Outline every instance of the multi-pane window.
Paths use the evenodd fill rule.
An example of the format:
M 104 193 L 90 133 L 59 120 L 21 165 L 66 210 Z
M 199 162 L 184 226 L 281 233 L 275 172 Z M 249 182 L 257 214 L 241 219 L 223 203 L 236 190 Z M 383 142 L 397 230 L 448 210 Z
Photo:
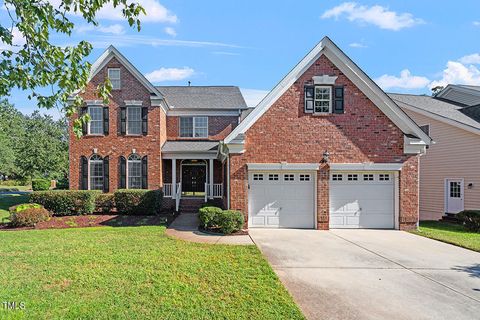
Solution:
M 253 174 L 253 180 L 256 181 L 263 181 L 263 174 Z
M 294 181 L 294 174 L 284 174 L 284 181 Z
M 95 154 L 91 156 L 89 163 L 90 185 L 90 190 L 103 190 L 104 184 L 103 182 L 104 176 L 103 160 L 100 156 Z
M 102 134 L 104 133 L 103 126 L 103 107 L 99 106 L 89 106 L 88 109 L 88 113 L 90 117 L 90 121 L 88 125 L 88 134 Z
M 128 187 L 130 189 L 141 189 L 142 187 L 142 164 L 140 156 L 137 155 L 137 154 L 133 154 L 128 157 L 127 169 L 128 167 L 128 177 L 127 175 Z
M 342 181 L 343 179 L 343 175 L 341 174 L 332 174 L 332 180 L 335 181 Z
M 142 111 L 141 107 L 133 106 L 129 106 L 125 109 L 127 109 L 127 134 L 138 135 L 142 134 Z
M 121 88 L 120 69 L 116 68 L 109 68 L 108 71 L 108 77 L 112 85 L 112 89 L 116 90 L 121 89 Z
M 363 180 L 366 181 L 373 181 L 374 179 L 374 175 L 372 174 L 363 174 Z
M 347 176 L 347 180 L 350 181 L 358 181 L 358 174 L 348 174 Z
M 208 117 L 180 117 L 180 137 L 189 137 L 204 138 L 208 137 Z
M 331 110 L 331 98 L 332 88 L 327 86 L 315 86 L 314 105 L 314 112 L 317 113 L 329 113 Z
M 278 181 L 279 179 L 279 178 L 278 174 L 269 174 L 269 180 L 272 181 Z
M 460 198 L 461 196 L 461 186 L 460 182 L 454 181 L 450 181 L 450 197 L 453 198 Z
M 300 174 L 299 179 L 301 181 L 310 181 L 310 175 L 308 174 Z
M 389 181 L 390 179 L 390 174 L 379 174 L 379 180 L 382 181 Z

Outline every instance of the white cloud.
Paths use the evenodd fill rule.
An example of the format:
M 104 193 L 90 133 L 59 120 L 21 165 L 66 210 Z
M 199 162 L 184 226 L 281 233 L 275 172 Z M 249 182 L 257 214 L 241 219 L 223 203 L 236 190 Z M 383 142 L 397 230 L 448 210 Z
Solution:
M 163 68 L 158 69 L 144 75 L 146 78 L 153 83 L 167 81 L 177 81 L 185 79 L 195 74 L 195 70 L 189 67 L 177 68 L 167 68 L 161 67 Z
M 349 46 L 353 48 L 367 48 L 368 46 L 362 43 L 354 42 L 352 43 L 350 43 Z
M 439 80 L 433 81 L 430 85 L 431 88 L 438 86 L 445 86 L 448 84 L 461 84 L 476 85 L 480 85 L 480 70 L 476 66 L 472 65 L 467 66 L 457 61 L 448 61 L 446 67 L 442 73 L 442 78 Z
M 473 21 L 472 25 L 473 23 L 473 25 L 478 27 L 479 25 L 480 27 L 480 21 Z
M 462 63 L 463 64 L 480 64 L 480 55 L 479 53 L 475 53 L 473 54 L 467 55 L 463 57 L 461 57 L 458 61 Z
M 104 26 L 100 25 L 96 27 L 92 25 L 84 25 L 80 26 L 75 29 L 77 33 L 81 33 L 81 34 L 93 31 L 97 31 L 102 33 L 118 35 L 121 35 L 125 33 L 125 30 L 123 26 L 119 24 L 112 24 L 114 25 Z
M 405 69 L 400 72 L 400 77 L 385 74 L 375 80 L 378 85 L 383 89 L 399 88 L 402 89 L 418 89 L 427 87 L 430 83 L 430 80 L 428 78 L 421 76 L 416 76 L 412 75 L 408 69 Z
M 10 28 L 13 37 L 12 40 L 12 45 L 9 45 L 5 43 L 1 42 L 0 43 L 0 51 L 5 50 L 10 50 L 15 51 L 15 47 L 22 46 L 26 43 L 26 41 L 19 29 L 15 27 L 14 26 L 11 30 Z
M 240 88 L 241 92 L 243 96 L 248 107 L 254 107 L 270 92 L 265 90 L 252 89 Z
M 241 54 L 232 52 L 220 51 L 213 51 L 212 54 L 217 55 L 223 55 L 234 56 L 238 56 Z
M 177 35 L 177 33 L 175 29 L 171 27 L 165 27 L 164 30 L 165 33 L 173 37 L 176 37 Z
M 390 11 L 388 8 L 376 5 L 370 7 L 358 4 L 354 2 L 345 2 L 324 12 L 321 18 L 324 19 L 332 18 L 337 19 L 345 15 L 349 21 L 354 21 L 365 24 L 371 24 L 383 29 L 392 30 L 396 31 L 424 23 L 423 19 L 416 18 L 410 13 L 398 13 L 394 11 Z

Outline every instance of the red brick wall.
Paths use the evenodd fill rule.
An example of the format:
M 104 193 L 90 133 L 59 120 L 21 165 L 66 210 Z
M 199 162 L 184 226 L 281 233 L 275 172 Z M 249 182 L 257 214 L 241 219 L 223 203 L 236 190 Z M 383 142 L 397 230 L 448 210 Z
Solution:
M 283 161 L 291 163 L 320 163 L 325 150 L 329 150 L 331 163 L 357 163 L 366 162 L 389 163 L 416 163 L 417 157 L 403 154 L 403 133 L 337 68 L 323 55 L 290 87 L 246 133 L 245 153 L 231 156 L 231 208 L 243 211 L 247 219 L 248 202 L 247 177 L 246 163 L 277 163 Z M 314 76 L 325 74 L 338 76 L 335 85 L 344 85 L 344 114 L 314 115 L 304 113 L 304 84 Z M 400 208 L 400 220 L 418 215 L 418 189 L 410 186 L 418 179 L 416 167 L 408 165 L 407 170 L 401 170 L 402 194 Z M 318 228 L 324 229 L 328 228 L 328 167 L 323 166 L 318 175 Z
M 119 156 L 128 157 L 134 148 L 141 157 L 148 155 L 148 188 L 153 189 L 161 187 L 162 175 L 160 145 L 166 139 L 165 122 L 160 120 L 166 118 L 160 107 L 152 107 L 150 101 L 150 94 L 147 89 L 114 58 L 90 81 L 82 96 L 86 100 L 98 100 L 96 93 L 96 87 L 103 82 L 107 74 L 107 67 L 121 68 L 121 79 L 122 83 L 121 90 L 113 90 L 109 103 L 109 136 L 88 136 L 78 139 L 73 135 L 70 124 L 70 189 L 80 189 L 80 170 L 79 165 L 81 156 L 91 157 L 94 148 L 98 149 L 97 153 L 103 157 L 110 156 L 110 193 L 119 187 Z M 148 123 L 148 136 L 126 136 L 120 135 L 120 125 L 119 121 L 120 106 L 124 106 L 124 100 L 143 100 L 143 106 L 149 106 Z
M 209 116 L 208 119 L 209 135 L 208 140 L 223 140 L 238 124 L 238 116 Z M 168 140 L 173 140 L 180 139 L 184 140 L 187 139 L 206 140 L 206 138 L 191 138 L 179 137 L 179 125 L 180 121 L 179 116 L 167 116 L 167 130 Z

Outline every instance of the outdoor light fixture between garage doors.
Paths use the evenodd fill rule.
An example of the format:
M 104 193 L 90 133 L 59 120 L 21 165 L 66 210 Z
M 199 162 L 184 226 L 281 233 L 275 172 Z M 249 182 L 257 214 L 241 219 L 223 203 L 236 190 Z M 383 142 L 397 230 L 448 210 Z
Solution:
M 325 150 L 323 154 L 322 163 L 328 163 L 330 154 L 328 151 L 329 150 Z

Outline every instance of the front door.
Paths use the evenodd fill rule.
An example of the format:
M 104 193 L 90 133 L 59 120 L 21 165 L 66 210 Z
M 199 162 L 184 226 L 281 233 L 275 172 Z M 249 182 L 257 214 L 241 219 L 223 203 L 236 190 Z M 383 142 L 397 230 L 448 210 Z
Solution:
M 464 196 L 463 183 L 463 179 L 446 179 L 446 213 L 457 213 L 464 210 Z
M 206 172 L 206 165 L 182 165 L 182 194 L 186 196 L 202 196 L 205 194 Z

